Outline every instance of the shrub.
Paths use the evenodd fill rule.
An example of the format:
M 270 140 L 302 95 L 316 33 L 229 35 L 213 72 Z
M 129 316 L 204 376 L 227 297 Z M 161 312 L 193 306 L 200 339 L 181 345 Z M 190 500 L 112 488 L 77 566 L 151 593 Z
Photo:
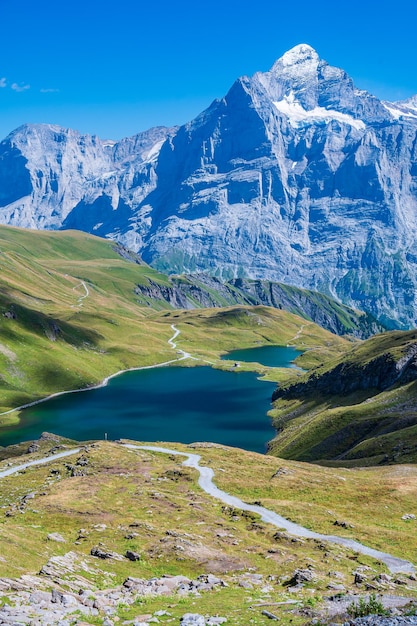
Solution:
M 355 618 L 370 615 L 386 615 L 389 613 L 384 607 L 381 601 L 377 597 L 375 593 L 372 593 L 367 601 L 365 598 L 360 598 L 358 603 L 353 602 L 348 606 L 347 611 L 349 615 Z

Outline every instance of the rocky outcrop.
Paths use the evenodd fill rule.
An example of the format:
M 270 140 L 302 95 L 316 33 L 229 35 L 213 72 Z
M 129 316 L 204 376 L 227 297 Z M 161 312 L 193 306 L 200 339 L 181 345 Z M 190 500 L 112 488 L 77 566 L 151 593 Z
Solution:
M 274 407 L 273 424 L 278 434 L 269 445 L 269 450 L 281 458 L 290 458 L 308 462 L 351 464 L 356 465 L 384 465 L 396 463 L 412 463 L 416 461 L 417 445 L 415 434 L 417 419 L 415 396 L 417 388 L 417 333 L 413 331 L 404 332 L 396 331 L 377 335 L 355 346 L 343 356 L 329 364 L 320 365 L 310 372 L 300 376 L 297 382 L 283 384 L 273 393 Z M 345 525 L 344 521 L 337 521 L 337 525 Z
M 87 579 L 80 577 L 77 581 L 78 587 L 74 584 L 74 591 L 66 589 L 67 584 L 59 576 L 68 574 L 62 568 L 66 562 L 71 569 L 78 557 L 73 553 L 69 553 L 61 558 L 59 565 L 57 559 L 45 566 L 40 573 L 49 578 L 30 576 L 22 576 L 19 580 L 0 578 L 0 593 L 3 601 L 0 610 L 0 624 L 59 624 L 63 626 L 82 622 L 75 618 L 95 619 L 110 626 L 120 619 L 117 615 L 119 606 L 135 606 L 136 601 L 151 597 L 178 595 L 179 596 L 198 596 L 202 593 L 212 591 L 226 585 L 222 580 L 211 574 L 199 576 L 195 581 L 181 575 L 156 577 L 149 579 L 127 578 L 121 586 L 98 590 L 87 584 Z M 205 626 L 215 626 L 226 622 L 227 618 L 204 616 L 197 614 L 185 614 L 182 618 L 182 624 L 201 624 Z M 145 626 L 149 623 L 159 623 L 158 617 L 170 614 L 161 610 L 148 615 L 148 619 L 138 621 Z M 89 566 L 83 563 L 87 572 Z
M 405 384 L 417 379 L 417 343 L 412 343 L 406 347 L 401 357 L 396 357 L 390 352 L 379 355 L 363 364 L 349 359 L 340 363 L 330 370 L 323 373 L 313 371 L 304 382 L 295 383 L 286 387 L 278 388 L 273 395 L 273 401 L 281 398 L 290 399 L 300 397 L 307 398 L 317 394 L 330 395 L 346 395 L 361 390 L 370 390 L 383 391 L 391 387 L 396 383 Z

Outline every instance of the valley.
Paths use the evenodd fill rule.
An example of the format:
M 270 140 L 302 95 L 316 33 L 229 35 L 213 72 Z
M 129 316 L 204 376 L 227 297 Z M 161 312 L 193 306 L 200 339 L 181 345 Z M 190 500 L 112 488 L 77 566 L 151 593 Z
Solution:
M 0 307 L 2 377 L 0 383 L 1 420 L 3 424 L 13 425 L 19 417 L 10 410 L 54 393 L 92 387 L 117 371 L 156 365 L 177 359 L 169 342 L 173 323 L 181 332 L 177 348 L 192 354 L 193 358 L 182 362 L 186 366 L 204 365 L 208 361 L 225 370 L 230 366 L 220 360 L 220 355 L 234 348 L 273 344 L 285 345 L 296 336 L 304 320 L 286 311 L 264 307 L 239 306 L 216 309 L 174 310 L 156 300 L 154 308 L 138 300 L 135 293 L 138 284 L 167 284 L 168 278 L 142 263 L 124 258 L 128 253 L 119 254 L 113 243 L 81 233 L 74 232 L 58 233 L 38 232 L 2 227 L 0 234 L 0 264 L 2 269 Z M 300 358 L 301 367 L 315 362 L 324 354 L 335 354 L 350 342 L 324 330 L 310 321 L 309 333 L 293 342 L 303 351 L 312 348 Z M 289 369 L 272 369 L 256 365 L 242 365 L 240 371 L 254 371 L 273 380 L 295 374 Z
M 19 408 L 61 392 L 91 390 L 114 377 L 116 372 L 147 369 L 164 364 L 172 367 L 155 370 L 146 386 L 155 390 L 154 397 L 159 399 L 158 387 L 172 388 L 173 397 L 166 396 L 167 405 L 177 405 L 182 414 L 207 423 L 216 412 L 223 427 L 234 414 L 229 440 L 219 439 L 222 427 L 206 438 L 233 445 L 233 429 L 246 423 L 245 447 L 262 451 L 269 438 L 269 452 L 281 456 L 331 464 L 361 465 L 416 461 L 415 389 L 415 331 L 382 333 L 360 342 L 353 336 L 336 336 L 308 320 L 312 301 L 318 314 L 316 295 L 303 292 L 306 311 L 298 309 L 303 318 L 282 309 L 240 303 L 217 308 L 176 309 L 161 294 L 173 281 L 149 267 L 136 255 L 108 241 L 73 231 L 62 233 L 31 231 L 0 227 L 1 293 L 0 297 L 1 359 L 0 397 L 3 444 L 19 442 L 19 427 L 28 439 L 39 436 L 44 418 L 48 430 L 61 423 L 62 434 L 74 438 L 101 438 L 112 429 L 113 410 L 117 411 L 120 380 L 115 378 L 114 409 L 100 408 L 77 407 L 78 395 L 61 396 L 41 406 L 34 406 L 19 415 Z M 239 361 L 239 367 L 221 357 L 234 349 L 289 345 L 299 350 L 295 368 L 266 366 L 259 362 Z M 192 367 L 195 392 L 193 408 L 181 409 L 175 394 L 187 380 L 186 371 L 171 366 Z M 158 425 L 158 411 L 166 412 L 162 405 L 155 404 L 155 413 L 142 407 L 140 386 L 136 398 L 126 405 L 132 416 L 126 414 L 125 429 L 135 428 L 135 410 L 156 418 L 147 423 Z M 256 376 L 279 385 L 270 415 L 278 436 L 274 438 L 267 415 L 272 391 L 266 392 L 266 383 L 256 381 Z M 221 385 L 220 381 L 234 381 L 227 396 L 210 394 L 210 384 Z M 251 444 L 251 415 L 265 416 L 261 431 Z M 342 312 L 328 300 L 320 315 L 333 319 Z M 216 401 L 219 410 L 200 401 L 205 395 Z M 260 395 L 251 409 L 249 387 Z M 224 297 L 210 283 L 211 300 Z M 82 430 L 77 430 L 71 412 L 87 417 L 78 420 Z M 281 301 L 275 305 L 293 309 L 294 302 Z M 120 426 L 115 432 L 115 438 L 128 435 Z M 172 419 L 168 410 L 165 428 L 171 429 Z M 197 418 L 200 404 L 208 414 Z M 149 440 L 168 438 L 152 434 Z M 142 438 L 130 430 L 132 439 Z M 62 413 L 55 413 L 61 401 Z
M 341 417 L 360 438 L 362 414 L 369 416 L 368 374 L 372 376 L 373 392 L 400 397 L 410 388 L 410 420 L 414 394 L 414 331 L 381 333 L 365 340 L 332 334 L 308 319 L 278 308 L 243 304 L 214 308 L 175 309 L 165 298 L 152 299 L 137 287 L 169 286 L 171 280 L 144 264 L 139 257 L 107 241 L 78 232 L 51 233 L 0 228 L 1 296 L 1 382 L 3 446 L 0 450 L 0 583 L 2 619 L 70 620 L 74 624 L 102 624 L 108 619 L 174 622 L 187 615 L 205 615 L 207 623 L 218 624 L 221 617 L 236 625 L 269 623 L 269 612 L 284 624 L 302 626 L 315 620 L 344 620 L 350 607 L 376 589 L 386 607 L 397 606 L 401 614 L 415 611 L 414 537 L 416 485 L 412 429 L 401 431 L 404 420 L 391 420 L 392 437 L 406 442 L 409 450 L 399 447 L 395 458 L 357 454 L 354 461 L 329 445 L 332 426 L 323 418 L 321 441 L 329 455 L 316 459 L 329 467 L 300 462 L 314 433 L 308 413 L 329 390 L 365 394 L 357 416 L 341 402 Z M 172 435 L 156 410 L 154 439 L 171 454 L 143 448 L 139 429 L 129 437 L 122 420 L 114 443 L 111 422 L 118 423 L 118 409 L 105 400 L 101 409 L 81 406 L 85 397 L 123 383 L 125 376 L 156 374 L 155 395 L 162 395 L 178 374 L 189 384 L 200 371 L 207 380 L 207 391 L 198 388 L 197 400 L 207 411 L 203 421 L 220 422 L 223 431 L 232 406 L 225 403 L 223 416 L 204 396 L 216 396 L 212 375 L 223 375 L 233 382 L 232 397 L 238 406 L 229 444 L 201 442 L 200 432 L 174 421 Z M 201 455 L 201 465 L 214 473 L 215 488 L 230 495 L 232 505 L 217 501 L 201 490 L 195 470 L 176 455 Z M 253 395 L 249 375 L 259 388 L 269 385 L 268 397 L 279 383 L 271 416 L 279 435 L 274 438 L 267 411 Z M 261 351 L 281 345 L 298 366 L 271 367 Z M 13 408 L 35 402 L 29 411 L 52 409 L 30 432 L 24 413 Z M 115 386 L 116 396 L 128 406 L 148 408 L 145 392 L 132 402 L 127 388 Z M 69 430 L 60 437 L 53 430 L 60 427 L 59 404 L 68 409 Z M 254 427 L 263 447 L 270 440 L 268 455 L 253 452 Z M 245 440 L 239 438 L 239 428 L 244 428 L 246 409 L 253 420 Z M 296 434 L 291 416 L 283 429 L 282 410 L 293 412 L 297 403 Z M 387 395 L 376 406 L 375 415 L 384 420 Z M 73 441 L 77 419 L 84 428 Z M 253 424 L 254 410 L 263 421 L 263 426 Z M 305 528 L 302 538 L 291 533 L 299 526 Z M 105 409 L 111 414 L 107 424 L 101 417 Z M 183 429 L 188 445 L 178 443 Z M 359 448 L 370 447 L 365 434 Z M 86 393 L 60 394 L 80 388 Z M 84 430 L 96 422 L 99 430 Z M 276 528 L 269 521 L 283 518 Z M 59 397 L 41 402 L 55 392 Z
M 238 78 L 225 95 L 182 126 L 158 126 L 115 142 L 52 124 L 23 124 L 0 143 L 0 626 L 58 626 L 180 624 L 184 626 L 264 626 L 275 620 L 286 626 L 368 626 L 417 624 L 417 254 L 417 98 L 386 102 L 355 86 L 347 72 L 324 61 L 310 45 L 300 43 L 281 56 L 268 71 Z M 13 83 L 9 93 L 30 90 Z M 8 80 L 0 77 L 0 86 L 7 94 Z

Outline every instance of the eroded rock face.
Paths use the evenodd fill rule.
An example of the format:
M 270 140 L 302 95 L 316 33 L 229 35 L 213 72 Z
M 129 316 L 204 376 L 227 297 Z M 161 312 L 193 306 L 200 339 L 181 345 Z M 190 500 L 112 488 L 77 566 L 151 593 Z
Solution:
M 359 364 L 346 360 L 330 370 L 322 374 L 313 372 L 306 381 L 290 385 L 286 388 L 278 388 L 273 395 L 273 400 L 280 398 L 310 397 L 315 394 L 334 395 L 345 395 L 356 391 L 373 389 L 377 391 L 384 391 L 397 383 L 406 384 L 417 379 L 417 343 L 412 343 L 406 348 L 402 357 L 396 358 L 390 353 L 380 355 L 370 360 L 365 364 Z
M 287 52 L 269 71 L 238 79 L 224 98 L 216 101 L 193 121 L 177 129 L 156 128 L 115 144 L 52 126 L 24 126 L 0 143 L 0 218 L 3 223 L 40 228 L 76 228 L 120 240 L 161 269 L 173 272 L 207 272 L 224 279 L 244 277 L 269 279 L 321 291 L 372 314 L 392 326 L 409 326 L 417 323 L 417 104 L 414 98 L 398 103 L 383 102 L 364 91 L 358 91 L 344 70 L 332 67 L 310 47 L 302 44 Z
M 0 145 L 0 192 L 1 222 L 17 226 L 39 229 L 75 228 L 103 236 L 111 236 L 124 227 L 131 214 L 131 208 L 138 205 L 154 185 L 154 170 L 155 160 L 161 145 L 171 131 L 163 127 L 158 127 L 119 142 L 101 140 L 96 136 L 83 135 L 73 130 L 53 125 L 29 124 L 16 129 Z

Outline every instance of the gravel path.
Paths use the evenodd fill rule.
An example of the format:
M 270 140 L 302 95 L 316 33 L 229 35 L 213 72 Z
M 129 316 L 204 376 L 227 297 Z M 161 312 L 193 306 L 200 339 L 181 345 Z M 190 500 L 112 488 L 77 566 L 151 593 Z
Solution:
M 199 465 L 200 455 L 180 452 L 166 448 L 154 446 L 139 446 L 132 444 L 124 444 L 127 448 L 136 449 L 141 449 L 168 454 L 185 456 L 188 458 L 183 462 L 184 466 L 191 467 L 197 470 L 200 475 L 198 481 L 200 487 L 211 496 L 233 507 L 259 514 L 262 520 L 285 530 L 292 534 L 300 537 L 316 539 L 342 545 L 355 551 L 372 557 L 383 562 L 391 572 L 396 573 L 400 572 L 407 573 L 415 573 L 415 566 L 410 562 L 371 548 L 353 540 L 335 535 L 326 535 L 314 532 L 290 521 L 274 512 L 261 506 L 248 504 L 236 497 L 216 487 L 213 482 L 214 473 L 211 468 Z
M 83 306 L 83 300 L 89 296 L 90 295 L 89 290 L 85 282 L 86 281 L 81 281 L 79 284 L 72 288 L 74 292 L 78 287 L 82 286 L 85 290 L 85 294 L 79 297 L 77 301 L 77 305 L 72 305 L 71 308 L 75 308 L 76 306 L 81 307 Z
M 75 449 L 68 450 L 58 453 L 39 459 L 31 461 L 26 462 L 22 464 L 10 467 L 4 470 L 0 471 L 0 478 L 8 476 L 18 472 L 32 466 L 38 465 L 42 465 L 55 460 L 61 458 L 76 454 L 80 452 L 81 448 L 73 448 Z
M 199 465 L 200 455 L 179 452 L 171 449 L 154 446 L 138 446 L 131 444 L 124 444 L 127 448 L 142 449 L 169 454 L 180 455 L 188 457 L 182 464 L 195 469 L 200 473 L 198 483 L 205 492 L 231 506 L 259 514 L 262 520 L 284 529 L 290 533 L 300 537 L 318 539 L 345 546 L 358 552 L 375 558 L 385 563 L 391 572 L 402 572 L 407 573 L 416 572 L 413 564 L 407 561 L 368 547 L 354 540 L 334 535 L 325 535 L 311 531 L 261 506 L 247 504 L 238 498 L 219 489 L 213 482 L 214 474 L 213 469 Z M 189 358 L 194 358 L 190 354 L 182 350 L 177 351 L 183 355 L 179 358 L 154 365 L 121 370 L 103 380 L 100 384 L 86 389 L 66 391 L 50 395 L 46 398 L 29 403 L 0 414 L 5 415 L 17 410 L 27 408 L 61 395 L 105 387 L 111 379 L 125 372 L 162 367 Z M 52 455 L 38 460 L 32 461 L 1 471 L 0 477 L 8 476 L 32 465 L 44 464 L 54 459 L 61 458 L 79 452 L 81 448 L 77 448 Z M 175 340 L 181 332 L 175 326 L 171 325 L 174 335 L 168 340 L 168 344 L 174 349 L 176 348 Z
M 133 444 L 122 444 L 128 449 L 139 449 L 168 454 L 178 455 L 188 457 L 182 464 L 197 470 L 199 474 L 198 484 L 209 495 L 231 506 L 259 514 L 262 520 L 273 525 L 286 530 L 290 533 L 300 537 L 318 539 L 345 546 L 358 552 L 375 558 L 385 563 L 390 571 L 394 573 L 398 572 L 411 573 L 415 572 L 415 566 L 410 562 L 380 551 L 376 550 L 350 539 L 333 535 L 326 535 L 312 531 L 290 521 L 276 513 L 259 505 L 252 505 L 244 502 L 240 499 L 218 488 L 213 482 L 214 472 L 211 468 L 198 465 L 202 456 L 191 453 L 185 453 L 167 448 L 155 446 L 141 446 Z M 39 459 L 31 461 L 0 471 L 0 478 L 11 475 L 32 466 L 44 464 L 54 460 L 76 454 L 80 452 L 80 448 L 74 448 Z

